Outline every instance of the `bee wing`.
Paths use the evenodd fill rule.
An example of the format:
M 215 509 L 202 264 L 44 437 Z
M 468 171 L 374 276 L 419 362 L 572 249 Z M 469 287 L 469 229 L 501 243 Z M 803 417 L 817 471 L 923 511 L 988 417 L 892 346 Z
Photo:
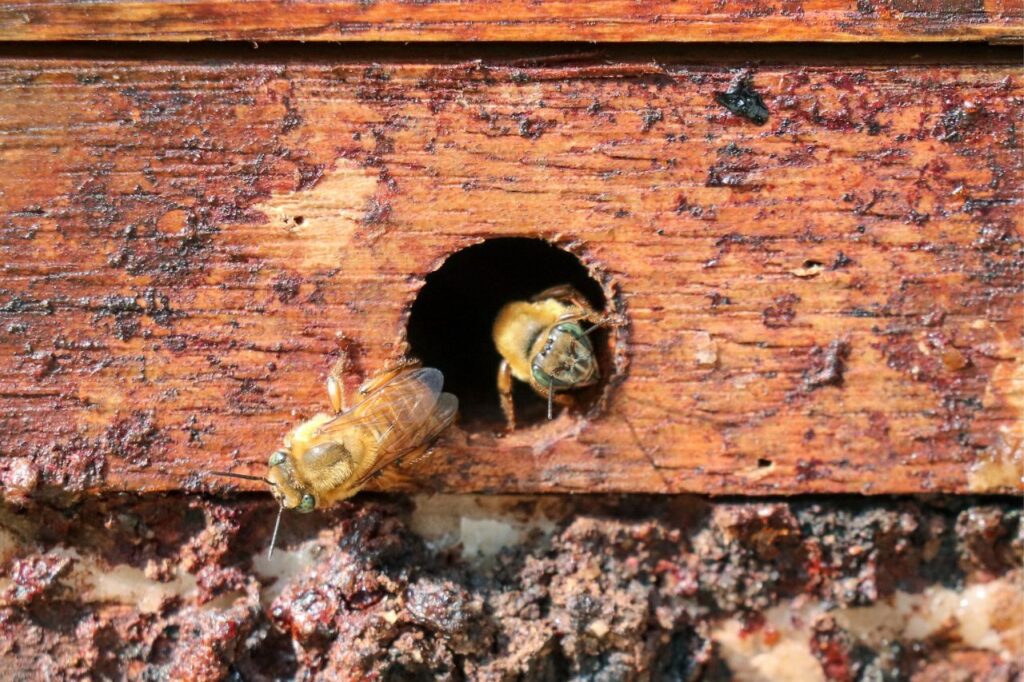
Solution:
M 418 368 L 400 373 L 371 392 L 358 404 L 322 425 L 317 432 L 321 435 L 343 432 L 354 425 L 370 429 L 378 446 L 396 431 L 399 425 L 419 423 L 427 417 L 435 404 L 443 386 L 443 376 L 439 370 L 432 368 Z
M 438 398 L 432 411 L 424 421 L 414 426 L 410 425 L 404 428 L 403 432 L 388 443 L 385 449 L 378 450 L 378 456 L 372 468 L 357 482 L 361 486 L 383 469 L 397 462 L 401 457 L 418 448 L 429 443 L 454 421 L 458 407 L 458 398 L 451 393 L 442 393 Z
M 435 437 L 454 419 L 457 403 L 455 396 L 442 392 L 443 374 L 435 368 L 417 368 L 399 374 L 372 392 L 359 404 L 323 425 L 319 430 L 320 435 L 340 433 L 355 426 L 368 430 L 372 436 L 376 456 L 373 468 L 364 479 Z

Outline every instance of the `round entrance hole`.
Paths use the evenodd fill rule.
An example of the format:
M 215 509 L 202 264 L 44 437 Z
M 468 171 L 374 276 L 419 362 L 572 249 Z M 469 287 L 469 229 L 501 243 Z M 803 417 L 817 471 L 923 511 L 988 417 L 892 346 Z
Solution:
M 501 429 L 504 425 L 496 383 L 500 357 L 491 338 L 492 325 L 501 307 L 512 300 L 527 300 L 553 286 L 568 284 L 576 288 L 598 312 L 605 310 L 606 299 L 601 285 L 576 256 L 541 239 L 521 238 L 495 238 L 461 250 L 450 256 L 438 270 L 428 275 L 410 311 L 407 332 L 411 353 L 427 366 L 438 367 L 445 376 L 445 390 L 454 393 L 460 400 L 460 424 L 465 430 Z M 603 376 L 598 385 L 573 392 L 580 410 L 585 410 L 598 399 L 611 371 L 608 329 L 601 328 L 591 335 Z M 546 402 L 524 383 L 515 380 L 513 394 L 518 429 L 546 419 Z

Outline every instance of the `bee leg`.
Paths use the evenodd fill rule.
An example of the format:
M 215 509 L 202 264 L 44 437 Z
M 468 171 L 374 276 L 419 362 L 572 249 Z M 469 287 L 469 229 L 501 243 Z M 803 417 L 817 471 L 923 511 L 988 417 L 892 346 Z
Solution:
M 594 331 L 603 327 L 613 327 L 624 326 L 626 322 L 624 317 L 619 315 L 601 315 L 594 311 L 591 311 L 585 314 L 578 314 L 570 313 L 558 318 L 557 322 L 564 322 L 569 321 L 574 322 L 582 320 L 593 325 L 584 334 L 589 334 Z
M 514 407 L 512 393 L 513 379 L 511 365 L 504 359 L 500 362 L 497 378 L 497 386 L 501 407 L 505 417 L 507 430 L 511 431 L 515 429 L 515 422 Z
M 594 323 L 595 326 L 604 327 L 621 327 L 626 325 L 628 323 L 624 315 L 610 314 L 598 318 Z
M 341 356 L 332 369 L 327 378 L 326 385 L 330 406 L 335 413 L 340 413 L 347 408 L 347 399 L 343 376 L 347 361 L 347 355 L 342 351 Z
M 552 298 L 563 301 L 577 310 L 577 312 L 567 313 L 559 321 L 568 320 L 574 321 L 583 320 L 597 326 L 606 325 L 612 316 L 603 316 L 593 309 L 589 301 L 577 290 L 568 284 L 547 289 L 532 300 L 542 300 Z
M 359 394 L 364 396 L 376 390 L 391 380 L 400 373 L 411 368 L 420 366 L 420 360 L 404 359 L 380 372 L 362 384 L 358 390 Z
M 577 401 L 575 397 L 568 393 L 555 393 L 552 399 L 554 403 L 564 408 L 572 409 L 577 405 Z
M 590 305 L 582 295 L 575 288 L 567 284 L 550 287 L 529 299 L 535 302 L 550 299 L 562 300 L 581 308 L 585 309 L 589 309 Z

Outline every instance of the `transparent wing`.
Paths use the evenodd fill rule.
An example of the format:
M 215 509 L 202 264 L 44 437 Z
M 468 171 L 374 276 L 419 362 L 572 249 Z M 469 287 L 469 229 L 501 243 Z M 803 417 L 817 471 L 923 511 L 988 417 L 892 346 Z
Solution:
M 370 393 L 360 403 L 321 426 L 319 430 L 320 435 L 340 434 L 355 426 L 369 431 L 376 446 L 381 448 L 403 433 L 406 425 L 413 426 L 424 422 L 434 409 L 443 384 L 443 374 L 435 368 L 414 368 L 400 373 Z
M 359 404 L 323 425 L 319 430 L 320 435 L 342 434 L 350 429 L 358 428 L 362 437 L 369 436 L 374 463 L 370 471 L 356 483 L 360 485 L 383 468 L 389 466 L 409 452 L 429 442 L 454 420 L 458 402 L 454 395 L 440 392 L 443 386 L 443 374 L 435 368 L 417 368 L 404 371 L 374 390 Z
M 458 399 L 451 393 L 441 393 L 427 419 L 414 427 L 410 425 L 401 435 L 388 442 L 386 449 L 379 450 L 374 466 L 360 480 L 358 484 L 362 485 L 383 469 L 395 463 L 406 454 L 432 441 L 454 421 L 458 408 Z

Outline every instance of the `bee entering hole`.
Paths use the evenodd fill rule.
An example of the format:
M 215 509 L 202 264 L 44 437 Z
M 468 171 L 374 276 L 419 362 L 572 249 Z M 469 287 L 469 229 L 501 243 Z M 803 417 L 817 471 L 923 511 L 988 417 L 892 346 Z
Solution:
M 411 309 L 407 329 L 411 355 L 444 373 L 446 389 L 460 398 L 460 426 L 469 431 L 483 430 L 498 431 L 510 427 L 509 410 L 514 408 L 514 426 L 518 429 L 547 421 L 549 396 L 535 386 L 538 380 L 544 387 L 555 386 L 553 414 L 557 417 L 565 408 L 581 414 L 597 402 L 612 371 L 610 313 L 602 286 L 576 256 L 541 239 L 498 237 L 451 254 L 440 269 L 428 276 Z M 516 338 L 531 337 L 532 343 L 522 343 L 523 362 L 540 378 L 531 384 L 521 369 L 514 378 L 507 372 L 503 382 L 498 373 L 509 352 L 499 353 L 495 334 L 501 337 L 509 314 L 508 304 L 538 300 L 552 298 L 551 309 L 581 311 L 579 322 L 548 324 L 538 322 L 534 334 L 525 333 Z M 564 389 L 555 363 L 542 354 L 551 352 L 551 344 L 543 344 L 547 330 L 571 326 L 580 347 L 573 347 L 571 370 L 583 374 L 587 364 L 580 356 L 592 350 L 596 369 L 571 390 Z M 552 375 L 539 371 L 546 360 L 551 366 Z M 531 355 L 531 347 L 544 349 Z

